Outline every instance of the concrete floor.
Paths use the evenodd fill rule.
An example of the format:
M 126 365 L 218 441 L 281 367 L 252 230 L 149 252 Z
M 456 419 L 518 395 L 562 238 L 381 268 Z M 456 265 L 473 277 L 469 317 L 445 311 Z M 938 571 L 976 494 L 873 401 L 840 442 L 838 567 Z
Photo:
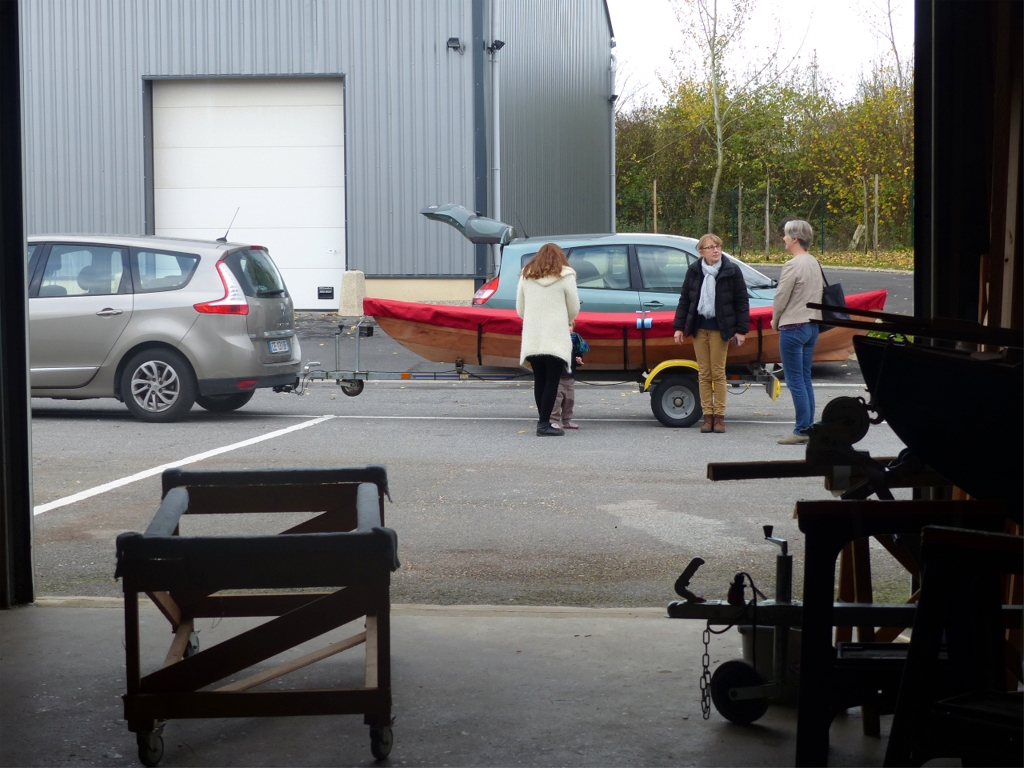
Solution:
M 702 718 L 698 683 L 701 671 L 702 623 L 666 619 L 662 609 L 577 609 L 571 608 L 395 605 L 392 626 L 394 747 L 385 766 L 592 766 L 643 765 L 758 766 L 793 765 L 795 749 L 795 709 L 774 705 L 754 726 L 733 726 L 712 709 L 710 721 Z M 0 614 L 0 766 L 137 765 L 135 741 L 122 718 L 121 695 L 124 691 L 123 617 L 119 600 L 54 598 Z M 271 766 L 372 765 L 367 729 L 359 716 L 171 721 L 164 731 L 166 766 Z M 891 716 L 882 719 L 882 739 L 863 736 L 857 710 L 833 723 L 829 764 L 843 766 L 881 765 Z M 362 653 L 359 647 L 323 661 L 267 687 L 324 687 L 361 684 Z M 171 637 L 166 620 L 153 608 L 142 610 L 143 671 L 151 671 L 162 661 Z M 201 620 L 198 626 L 204 648 L 240 630 L 239 620 Z M 740 656 L 740 635 L 733 631 L 711 638 L 711 665 Z

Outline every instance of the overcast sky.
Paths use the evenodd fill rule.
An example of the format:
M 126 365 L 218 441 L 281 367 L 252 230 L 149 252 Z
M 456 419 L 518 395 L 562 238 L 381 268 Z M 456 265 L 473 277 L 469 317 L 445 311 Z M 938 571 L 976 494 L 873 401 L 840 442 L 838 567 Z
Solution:
M 870 71 L 872 61 L 884 55 L 889 44 L 873 30 L 865 14 L 885 6 L 886 0 L 760 0 L 746 45 L 740 51 L 746 58 L 757 59 L 767 46 L 775 47 L 776 29 L 782 28 L 783 60 L 787 60 L 800 50 L 800 63 L 806 63 L 816 51 L 820 70 L 836 84 L 839 97 L 846 99 L 853 95 L 861 73 Z M 616 51 L 619 68 L 619 91 L 623 92 L 623 78 L 628 75 L 631 85 L 640 86 L 658 102 L 665 102 L 658 75 L 671 76 L 675 69 L 670 57 L 674 48 L 687 55 L 687 45 L 669 0 L 607 0 L 617 44 Z M 891 0 L 895 33 L 902 61 L 909 60 L 913 51 L 913 0 Z

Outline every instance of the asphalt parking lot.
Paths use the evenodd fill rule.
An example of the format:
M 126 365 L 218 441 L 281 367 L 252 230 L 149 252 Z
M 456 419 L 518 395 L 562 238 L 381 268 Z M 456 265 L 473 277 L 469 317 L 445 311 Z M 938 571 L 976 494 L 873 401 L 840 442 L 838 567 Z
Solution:
M 775 548 L 761 540 L 761 525 L 770 523 L 792 543 L 800 587 L 801 538 L 791 514 L 797 498 L 829 498 L 819 479 L 713 484 L 705 478 L 707 462 L 798 458 L 803 450 L 774 442 L 792 428 L 792 406 L 786 391 L 773 403 L 760 387 L 731 393 L 725 435 L 701 435 L 696 429 L 668 430 L 653 419 L 648 398 L 634 383 L 577 386 L 577 417 L 582 429 L 557 439 L 535 437 L 531 380 L 511 382 L 369 382 L 361 396 L 348 398 L 331 382 L 313 382 L 301 396 L 260 391 L 250 404 L 233 414 L 212 414 L 195 407 L 188 421 L 163 426 L 137 423 L 117 401 L 32 401 L 37 588 L 40 595 L 119 596 L 114 578 L 114 540 L 121 531 L 145 529 L 159 502 L 159 468 L 176 462 L 206 468 L 335 466 L 382 463 L 388 467 L 393 501 L 387 508 L 388 522 L 398 533 L 403 567 L 394 578 L 393 601 L 413 603 L 651 607 L 673 600 L 672 583 L 692 556 L 707 560 L 692 586 L 710 596 L 721 596 L 735 571 L 748 570 L 767 589 L 773 580 Z M 342 361 L 352 359 L 355 341 L 351 319 L 301 314 L 300 335 L 304 356 L 333 367 L 334 337 L 340 324 Z M 363 367 L 373 370 L 444 370 L 409 353 L 377 330 L 373 337 L 360 339 Z M 865 395 L 855 361 L 815 366 L 819 410 L 832 397 Z M 254 514 L 243 519 L 190 521 L 183 532 L 274 532 L 281 524 Z M 902 573 L 881 550 L 876 559 L 877 591 L 903 597 L 907 587 Z M 902 446 L 885 424 L 873 427 L 859 447 L 877 455 L 894 455 Z

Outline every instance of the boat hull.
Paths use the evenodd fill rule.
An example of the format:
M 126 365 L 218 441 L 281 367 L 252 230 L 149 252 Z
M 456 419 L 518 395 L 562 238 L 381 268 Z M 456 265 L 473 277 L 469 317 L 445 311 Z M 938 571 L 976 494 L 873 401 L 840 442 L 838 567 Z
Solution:
M 422 357 L 433 362 L 520 368 L 521 321 L 513 310 L 489 310 L 472 307 L 452 307 L 377 299 L 364 299 L 364 309 L 391 338 Z M 580 312 L 575 327 L 591 347 L 585 364 L 589 370 L 647 370 L 669 359 L 696 359 L 691 339 L 679 346 L 673 342 L 673 312 L 648 313 L 649 327 L 638 328 L 639 314 Z M 751 310 L 751 332 L 743 346 L 730 345 L 728 364 L 780 363 L 779 334 L 770 327 L 771 307 Z M 815 351 L 814 362 L 846 361 L 853 350 L 853 338 L 863 331 L 835 327 L 822 333 Z M 879 310 L 885 306 L 886 290 L 847 296 L 848 305 L 855 308 Z

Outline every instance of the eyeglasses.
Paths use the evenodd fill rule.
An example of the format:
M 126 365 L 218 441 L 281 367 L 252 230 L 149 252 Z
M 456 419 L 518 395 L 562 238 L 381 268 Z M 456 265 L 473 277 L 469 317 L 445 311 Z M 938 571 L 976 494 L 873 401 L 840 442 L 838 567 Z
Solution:
M 721 250 L 722 245 L 710 245 L 698 249 L 704 251 Z

